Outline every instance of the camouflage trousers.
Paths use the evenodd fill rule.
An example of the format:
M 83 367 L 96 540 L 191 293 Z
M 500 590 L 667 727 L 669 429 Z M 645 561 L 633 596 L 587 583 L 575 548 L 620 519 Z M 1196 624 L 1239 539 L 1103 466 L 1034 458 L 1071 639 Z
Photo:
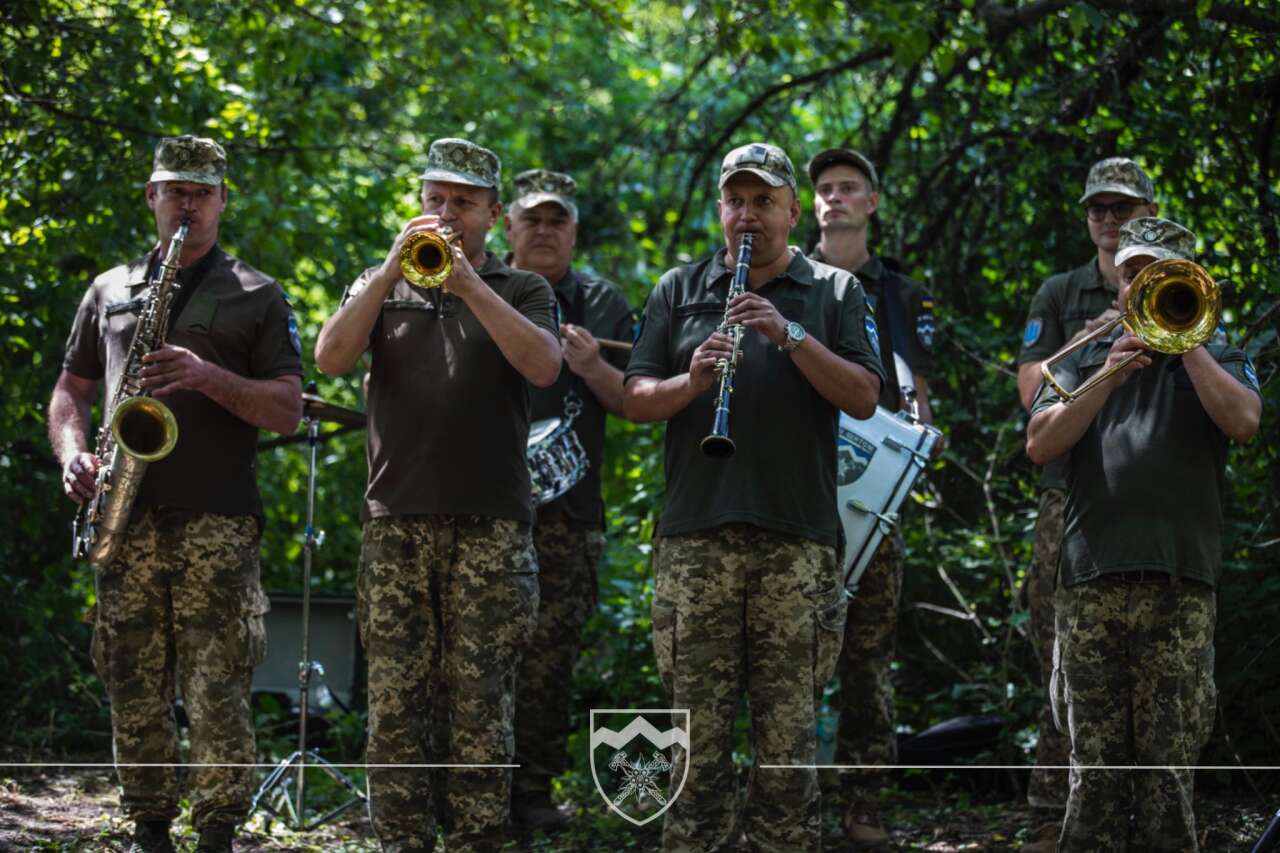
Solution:
M 902 543 L 895 535 L 883 539 L 849 602 L 842 649 L 837 667 L 840 712 L 834 763 L 845 765 L 893 765 L 897 759 L 897 743 L 894 720 L 894 693 L 890 675 L 896 644 L 899 605 L 903 580 L 904 552 Z M 884 770 L 843 771 L 840 777 L 843 798 L 851 802 L 873 796 L 884 781 Z
M 431 850 L 435 845 L 437 826 L 433 802 L 447 802 L 450 852 L 498 850 L 502 843 L 511 783 L 510 768 L 455 768 L 433 775 L 421 764 L 512 764 L 514 750 L 513 723 L 514 682 L 521 648 L 536 624 L 538 598 L 537 567 L 527 523 L 470 516 L 410 516 L 375 518 L 365 524 L 358 581 L 358 617 L 368 665 L 369 716 L 367 754 L 371 822 L 385 850 Z
M 606 542 L 601 530 L 572 528 L 562 520 L 538 522 L 532 534 L 538 561 L 539 606 L 537 627 L 526 643 L 517 678 L 515 717 L 516 755 L 513 792 L 549 791 L 551 779 L 567 771 L 572 766 L 565 748 L 570 726 L 573 673 L 579 654 L 583 627 L 595 608 L 597 597 L 597 570 Z
M 655 591 L 653 606 L 654 645 L 659 672 L 673 708 L 690 710 L 690 749 L 676 748 L 672 780 L 688 775 L 682 792 L 665 816 L 662 849 L 668 853 L 704 853 L 734 849 L 737 829 L 745 831 L 755 851 L 814 851 L 820 849 L 819 798 L 816 771 L 816 723 L 814 699 L 833 673 L 843 634 L 846 602 L 833 547 L 743 524 L 732 524 L 692 534 L 657 538 L 654 553 Z M 735 720 L 744 691 L 750 708 L 753 761 L 743 819 L 736 825 L 737 775 L 733 759 Z M 768 769 L 761 765 L 809 765 Z
M 1135 575 L 1109 575 L 1069 588 L 1058 586 L 1056 600 L 1057 635 L 1051 691 L 1058 722 L 1068 728 L 1071 744 L 1070 788 L 1058 850 L 1062 853 L 1107 853 L 1111 851 L 1196 851 L 1192 766 L 1214 719 L 1204 708 L 1212 678 L 1216 593 L 1207 585 L 1147 575 L 1141 580 Z M 1128 769 L 1131 765 L 1169 769 Z
M 171 820 L 179 814 L 179 790 L 175 766 L 180 760 L 174 709 L 175 687 L 179 688 L 190 724 L 189 783 L 193 825 L 198 829 L 210 823 L 238 822 L 246 816 L 253 791 L 253 768 L 210 765 L 252 765 L 256 760 L 253 721 L 249 701 L 252 673 L 267 651 L 263 616 L 269 606 L 259 584 L 259 531 L 256 519 L 175 509 L 139 508 L 134 511 L 120 557 L 95 573 L 97 600 L 92 655 L 110 700 L 114 751 L 125 813 L 134 820 Z
M 1038 738 L 1035 761 L 1028 788 L 1028 804 L 1040 812 L 1042 819 L 1056 821 L 1061 819 L 1067 796 L 1068 782 L 1067 767 L 1070 753 L 1070 742 L 1065 730 L 1056 728 L 1047 688 L 1052 675 L 1055 628 L 1054 601 L 1060 547 L 1063 533 L 1066 493 L 1060 489 L 1044 489 L 1041 494 L 1035 532 L 1033 560 L 1024 584 L 1024 590 L 1030 615 L 1029 623 L 1032 642 L 1038 659 L 1044 696 L 1038 720 Z

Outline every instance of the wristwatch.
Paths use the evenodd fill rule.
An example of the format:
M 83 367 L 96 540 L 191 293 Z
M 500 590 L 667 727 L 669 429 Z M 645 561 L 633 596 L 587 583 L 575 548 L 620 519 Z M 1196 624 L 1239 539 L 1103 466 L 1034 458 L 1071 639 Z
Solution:
M 783 343 L 779 346 L 779 350 L 789 353 L 795 350 L 803 341 L 807 334 L 803 326 L 793 321 L 788 323 L 785 328 L 785 335 Z

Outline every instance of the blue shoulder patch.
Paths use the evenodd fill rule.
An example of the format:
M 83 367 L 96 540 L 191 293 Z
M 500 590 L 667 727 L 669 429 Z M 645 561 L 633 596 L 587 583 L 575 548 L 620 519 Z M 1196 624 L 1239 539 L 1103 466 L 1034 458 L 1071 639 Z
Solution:
M 1043 330 L 1043 321 L 1039 318 L 1032 318 L 1028 322 L 1025 328 L 1023 339 L 1023 346 L 1031 346 L 1039 340 Z
M 645 323 L 645 316 L 642 314 L 634 325 L 633 338 L 633 345 L 639 342 Z
M 922 306 L 922 312 L 917 316 L 916 327 L 917 338 L 921 347 L 927 352 L 932 352 L 936 327 L 934 317 L 930 311 L 931 301 L 926 301 Z
M 302 347 L 299 335 L 299 328 L 296 319 L 291 313 L 288 318 L 287 326 L 290 342 L 296 354 L 300 356 L 302 353 Z
M 864 319 L 864 327 L 870 344 L 876 356 L 880 357 L 880 346 L 877 327 L 875 321 L 870 315 L 866 315 Z
M 1255 391 L 1261 392 L 1255 369 L 1250 359 L 1247 355 L 1244 361 L 1243 372 L 1246 378 Z

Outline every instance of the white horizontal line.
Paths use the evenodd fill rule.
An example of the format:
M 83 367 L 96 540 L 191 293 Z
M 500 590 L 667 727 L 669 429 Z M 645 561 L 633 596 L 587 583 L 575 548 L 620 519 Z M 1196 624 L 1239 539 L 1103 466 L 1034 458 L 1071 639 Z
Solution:
M 70 768 L 93 768 L 112 769 L 118 767 L 146 767 L 169 768 L 190 767 L 213 768 L 277 768 L 286 762 L 279 761 L 272 763 L 97 763 L 73 762 L 26 762 L 20 763 L 0 762 L 0 767 L 25 768 L 51 767 Z M 417 769 L 513 769 L 522 766 L 517 764 L 374 764 L 360 763 L 352 764 L 308 761 L 306 766 L 321 767 L 325 766 L 342 769 L 381 769 L 394 768 Z M 300 766 L 301 762 L 294 761 L 293 766 Z
M 1073 765 L 928 765 L 876 764 L 872 765 L 852 764 L 791 764 L 760 764 L 760 769 L 807 769 L 830 770 L 907 770 L 912 769 L 931 770 L 1073 770 Z M 1260 765 L 1075 765 L 1081 769 L 1124 770 L 1201 770 L 1222 771 L 1245 770 L 1270 771 L 1280 770 L 1280 766 Z

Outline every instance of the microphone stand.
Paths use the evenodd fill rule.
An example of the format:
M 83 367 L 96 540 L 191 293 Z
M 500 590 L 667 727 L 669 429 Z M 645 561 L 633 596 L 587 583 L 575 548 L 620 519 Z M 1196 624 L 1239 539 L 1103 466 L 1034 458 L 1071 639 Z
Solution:
M 295 830 L 306 831 L 316 828 L 350 808 L 367 800 L 365 793 L 344 773 L 307 746 L 307 730 L 311 676 L 313 672 L 322 678 L 325 670 L 319 661 L 310 660 L 310 602 L 312 561 L 313 551 L 323 544 L 323 531 L 317 535 L 313 525 L 316 475 L 316 454 L 319 441 L 319 417 L 308 413 L 304 418 L 309 449 L 307 507 L 303 547 L 304 562 L 302 608 L 302 657 L 298 665 L 300 711 L 299 722 L 298 749 L 278 764 L 266 778 L 255 794 L 250 807 L 250 815 L 261 806 Z M 343 803 L 307 823 L 305 813 L 305 773 L 308 762 L 324 771 L 352 795 Z M 288 796 L 289 770 L 297 767 L 296 790 L 292 799 Z M 307 385 L 308 393 L 315 393 L 315 382 Z

